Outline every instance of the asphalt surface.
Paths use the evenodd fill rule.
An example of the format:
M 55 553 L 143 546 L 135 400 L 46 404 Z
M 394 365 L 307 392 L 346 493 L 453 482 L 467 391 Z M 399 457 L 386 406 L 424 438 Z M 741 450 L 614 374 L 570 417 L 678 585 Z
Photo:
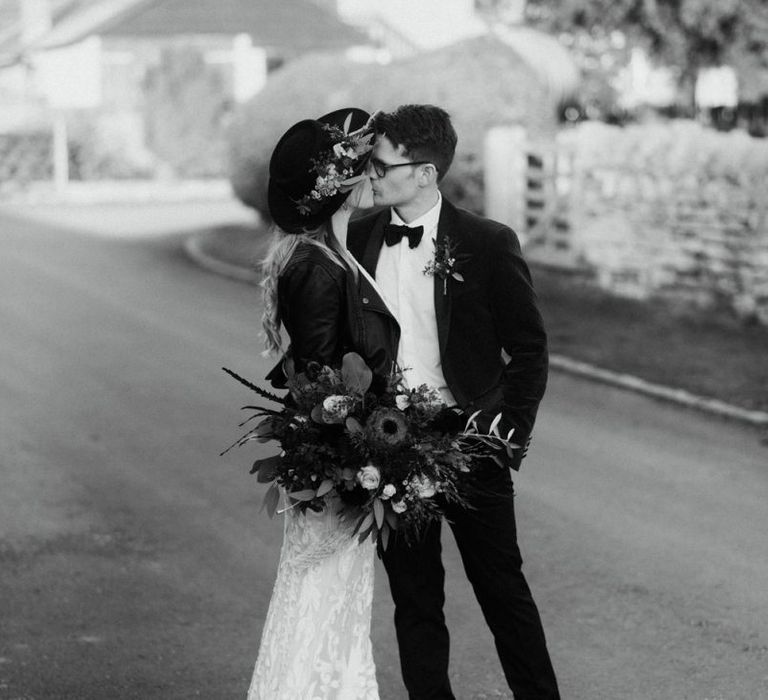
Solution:
M 0 698 L 236 698 L 245 696 L 277 563 L 282 525 L 258 511 L 263 490 L 247 473 L 256 449 L 217 456 L 238 434 L 239 407 L 254 397 L 219 371 L 223 365 L 258 380 L 270 365 L 260 354 L 258 290 L 199 269 L 182 253 L 183 234 L 117 238 L 66 229 L 0 214 Z M 540 413 L 535 443 L 516 482 L 519 530 L 527 574 L 540 608 L 564 699 L 753 700 L 768 697 L 768 451 L 754 430 L 602 385 L 554 373 Z M 491 640 L 461 569 L 451 536 L 445 536 L 449 625 L 453 632 L 452 673 L 459 698 L 508 698 Z M 400 681 L 386 580 L 378 568 L 373 639 L 382 698 L 405 698 Z

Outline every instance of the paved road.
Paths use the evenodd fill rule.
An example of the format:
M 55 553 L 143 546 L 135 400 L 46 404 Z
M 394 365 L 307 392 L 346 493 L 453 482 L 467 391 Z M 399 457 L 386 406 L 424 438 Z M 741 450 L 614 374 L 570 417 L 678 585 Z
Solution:
M 257 513 L 262 491 L 246 473 L 255 452 L 216 456 L 237 434 L 238 406 L 252 397 L 218 370 L 223 364 L 253 377 L 263 376 L 268 362 L 259 356 L 257 290 L 198 270 L 181 254 L 179 235 L 117 240 L 0 216 L 0 698 L 208 698 L 213 700 L 244 697 L 276 568 L 281 524 Z M 751 431 L 609 388 L 555 374 L 541 412 L 536 443 L 517 481 L 519 524 L 527 572 L 543 615 L 564 698 L 575 700 L 768 699 L 768 451 Z M 459 698 L 507 698 L 494 652 L 448 535 L 446 545 L 455 684 Z M 403 698 L 390 622 L 391 610 L 384 576 L 379 576 L 374 615 L 374 643 L 383 698 Z

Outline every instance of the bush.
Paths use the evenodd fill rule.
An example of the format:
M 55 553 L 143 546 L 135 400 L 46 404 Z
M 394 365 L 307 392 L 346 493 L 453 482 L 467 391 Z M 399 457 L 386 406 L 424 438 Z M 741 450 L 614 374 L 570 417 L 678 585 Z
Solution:
M 176 47 L 163 50 L 160 65 L 150 69 L 145 82 L 147 141 L 150 148 L 181 177 L 221 177 L 226 169 L 226 144 L 225 127 L 231 108 L 231 101 L 227 94 L 224 74 L 215 66 L 207 64 L 199 50 L 188 47 Z
M 378 109 L 390 110 L 405 103 L 432 103 L 445 108 L 451 115 L 459 137 L 456 159 L 442 187 L 446 195 L 456 203 L 474 211 L 482 211 L 482 151 L 485 132 L 492 126 L 500 124 L 523 124 L 531 133 L 554 132 L 557 126 L 556 105 L 542 82 L 512 49 L 492 37 L 479 37 L 436 51 L 386 65 L 353 63 L 339 56 L 323 55 L 306 56 L 291 63 L 273 74 L 265 88 L 238 114 L 232 129 L 230 156 L 230 175 L 235 193 L 246 204 L 265 213 L 268 160 L 275 142 L 292 122 L 347 106 L 357 106 L 371 111 Z
M 24 185 L 36 180 L 48 180 L 52 178 L 52 136 L 50 131 L 30 131 L 0 134 L 0 186 L 13 182 L 18 185 Z
M 150 178 L 154 175 L 154 160 L 139 149 L 118 129 L 108 129 L 98 115 L 83 116 L 70 122 L 68 138 L 70 179 L 83 181 L 123 179 Z

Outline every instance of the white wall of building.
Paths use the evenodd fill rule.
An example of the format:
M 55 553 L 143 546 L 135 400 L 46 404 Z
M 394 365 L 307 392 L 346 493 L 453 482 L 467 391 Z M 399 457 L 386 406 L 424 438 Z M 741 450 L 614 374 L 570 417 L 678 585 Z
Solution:
M 100 37 L 89 37 L 83 41 L 66 47 L 39 52 L 34 55 L 35 85 L 50 107 L 56 109 L 87 109 L 99 107 L 102 100 L 102 50 Z

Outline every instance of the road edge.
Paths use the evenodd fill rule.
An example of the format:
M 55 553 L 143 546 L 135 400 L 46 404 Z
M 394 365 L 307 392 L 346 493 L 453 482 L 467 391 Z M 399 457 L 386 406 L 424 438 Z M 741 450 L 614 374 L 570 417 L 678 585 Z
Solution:
M 591 364 L 554 354 L 550 356 L 550 366 L 560 371 L 636 392 L 658 399 L 752 425 L 756 427 L 768 427 L 768 412 L 746 409 L 715 399 L 703 397 L 687 391 L 649 382 L 636 376 L 604 369 Z
M 211 255 L 204 249 L 203 240 L 206 234 L 194 234 L 184 239 L 183 248 L 189 258 L 201 267 L 219 275 L 248 283 L 257 284 L 260 280 L 261 275 L 258 270 L 227 262 Z

